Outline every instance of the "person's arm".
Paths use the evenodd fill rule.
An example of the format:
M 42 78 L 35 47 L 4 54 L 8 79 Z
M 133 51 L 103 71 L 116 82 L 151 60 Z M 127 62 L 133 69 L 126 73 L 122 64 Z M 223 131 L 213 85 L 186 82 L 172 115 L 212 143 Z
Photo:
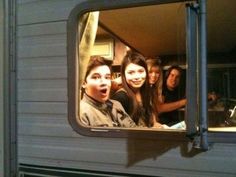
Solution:
M 113 100 L 114 104 L 113 106 L 116 106 L 117 113 L 116 116 L 117 120 L 119 123 L 121 127 L 125 127 L 132 128 L 137 127 L 137 126 L 133 120 L 131 118 L 125 111 L 123 107 L 120 102 Z
M 162 124 L 157 121 L 158 119 L 158 117 L 155 117 L 158 115 L 152 114 L 153 124 L 152 128 L 156 128 L 163 129 L 168 128 L 170 127 L 165 124 Z
M 155 121 L 152 127 L 153 128 L 163 129 L 167 129 L 170 127 L 165 124 L 162 124 L 156 121 Z
M 168 112 L 173 111 L 182 107 L 186 105 L 187 100 L 186 99 L 182 99 L 174 102 L 166 103 L 159 103 L 155 106 L 157 106 L 158 113 Z
M 87 114 L 85 113 L 84 113 L 80 115 L 80 119 L 81 123 L 85 126 L 90 126 L 89 118 Z
M 156 117 L 153 113 L 152 115 L 152 120 L 153 118 L 152 122 L 153 120 L 153 124 L 152 128 L 163 128 L 162 124 L 158 122 Z

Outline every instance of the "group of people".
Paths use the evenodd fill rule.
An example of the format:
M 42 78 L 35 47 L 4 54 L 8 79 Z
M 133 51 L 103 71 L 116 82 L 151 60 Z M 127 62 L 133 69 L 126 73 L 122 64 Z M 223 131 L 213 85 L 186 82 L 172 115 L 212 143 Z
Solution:
M 182 69 L 178 66 L 171 66 L 167 71 L 163 82 L 163 72 L 159 60 L 155 59 L 147 59 L 142 55 L 136 52 L 128 51 L 123 60 L 121 66 L 121 83 L 115 83 L 117 84 L 121 84 L 122 87 L 110 95 L 112 84 L 110 64 L 108 64 L 104 58 L 100 56 L 91 56 L 87 69 L 86 75 L 82 84 L 82 99 L 80 103 L 80 119 L 84 126 L 113 127 L 142 127 L 167 128 L 181 121 L 176 115 L 176 110 L 186 105 L 187 99 L 179 97 L 178 86 L 179 86 Z

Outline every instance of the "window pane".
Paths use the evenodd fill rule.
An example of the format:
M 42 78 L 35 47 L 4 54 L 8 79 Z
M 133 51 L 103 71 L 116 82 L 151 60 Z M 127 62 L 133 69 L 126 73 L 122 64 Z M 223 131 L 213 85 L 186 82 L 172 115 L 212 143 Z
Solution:
M 235 109 L 236 103 L 236 59 L 235 61 L 236 53 L 236 13 L 235 9 L 236 5 L 236 1 L 232 0 L 208 0 L 208 20 L 207 25 L 208 31 L 208 90 L 209 94 L 214 93 L 218 99 L 214 100 L 209 100 L 209 109 L 208 114 L 209 124 L 210 130 L 229 131 L 236 131 L 236 113 Z
M 146 59 L 151 58 L 155 60 L 161 60 L 163 71 L 161 79 L 163 80 L 163 84 L 165 84 L 165 76 L 169 67 L 173 65 L 179 65 L 183 70 L 177 85 L 175 100 L 169 99 L 167 95 L 164 100 L 168 103 L 181 100 L 180 99 L 185 97 L 186 53 L 185 49 L 186 45 L 185 32 L 185 3 L 173 3 L 157 5 L 108 10 L 99 11 L 99 22 L 95 42 L 91 54 L 99 55 L 105 57 L 110 62 L 112 62 L 112 79 L 118 79 L 121 75 L 120 70 L 122 62 L 128 50 L 131 50 L 142 54 Z M 175 122 L 167 125 L 172 126 L 184 120 L 184 104 L 180 104 L 182 105 L 170 110 L 175 112 L 171 114 L 167 114 L 166 117 L 175 116 Z M 86 126 L 90 126 L 89 119 L 87 122 L 87 117 L 82 121 Z M 112 88 L 110 98 L 117 91 Z M 164 113 L 162 112 L 156 116 L 164 116 Z M 86 109 L 80 109 L 80 113 Z M 147 78 L 146 83 L 150 82 Z M 130 114 L 131 119 L 133 114 Z M 86 68 L 82 67 L 84 71 Z M 121 87 L 125 85 L 120 84 Z M 83 31 L 81 28 L 79 31 Z M 84 102 L 82 101 L 83 105 L 84 107 Z

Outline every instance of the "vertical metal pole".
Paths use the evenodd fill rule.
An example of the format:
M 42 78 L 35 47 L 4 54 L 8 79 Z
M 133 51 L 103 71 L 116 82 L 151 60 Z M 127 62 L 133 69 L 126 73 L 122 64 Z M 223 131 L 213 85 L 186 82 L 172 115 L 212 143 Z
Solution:
M 0 0 L 0 176 L 5 176 L 4 173 L 4 159 L 5 155 L 4 150 L 4 134 L 5 136 L 4 127 L 4 91 L 3 93 L 4 87 L 4 49 L 4 28 L 4 0 Z
M 206 0 L 199 0 L 199 16 L 198 20 L 199 44 L 199 60 L 198 58 L 199 64 L 199 122 L 200 142 L 200 148 L 203 150 L 208 150 L 208 128 L 207 119 L 208 115 L 207 98 L 207 48 L 206 19 Z
M 193 4 L 187 4 L 186 7 L 187 16 L 186 23 L 186 48 L 187 68 L 187 85 L 186 94 L 187 98 L 186 115 L 187 135 L 188 137 L 193 138 L 196 134 L 197 130 L 196 129 L 196 123 L 197 117 L 196 110 L 198 109 L 197 104 L 197 74 L 196 70 L 197 66 L 197 34 L 196 30 L 197 26 L 196 23 L 197 23 L 196 19 L 197 19 L 196 9 Z
M 17 137 L 16 104 L 16 64 L 15 66 L 16 58 L 16 9 L 15 5 L 16 1 L 14 0 L 5 0 L 4 8 L 5 12 L 4 23 L 4 173 L 5 177 L 17 176 L 17 143 L 16 141 Z

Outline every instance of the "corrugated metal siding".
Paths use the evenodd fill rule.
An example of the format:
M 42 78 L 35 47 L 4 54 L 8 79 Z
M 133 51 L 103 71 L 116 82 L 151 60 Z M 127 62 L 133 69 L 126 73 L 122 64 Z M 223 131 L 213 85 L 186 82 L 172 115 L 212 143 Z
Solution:
M 78 0 L 18 0 L 17 50 L 17 104 L 18 110 L 17 114 L 18 124 L 18 157 L 19 163 L 25 163 L 33 165 L 44 165 L 73 168 L 95 170 L 101 170 L 113 172 L 123 172 L 149 175 L 170 176 L 234 176 L 236 172 L 234 167 L 236 154 L 234 145 L 220 145 L 207 152 L 192 155 L 188 150 L 189 146 L 179 142 L 153 142 L 149 140 L 129 140 L 118 138 L 114 139 L 110 138 L 83 137 L 73 131 L 68 123 L 67 116 L 67 81 L 66 30 L 66 20 L 70 12 L 77 3 L 82 2 Z M 226 157 L 224 161 L 221 160 Z
M 4 150 L 4 105 L 4 91 L 3 93 L 4 87 L 4 51 L 4 44 L 3 46 L 4 40 L 4 16 L 5 18 L 4 13 L 3 0 L 0 0 L 0 176 L 4 176 L 4 155 L 5 157 Z
M 74 6 L 79 3 L 84 1 L 86 0 L 67 0 L 69 1 L 63 0 L 18 0 L 18 20 L 17 20 L 19 25 L 26 25 L 38 23 L 48 23 L 52 22 L 59 21 L 67 20 L 69 14 Z
M 38 0 L 22 0 L 17 3 L 18 10 L 17 15 L 17 39 L 17 103 L 18 111 L 17 115 L 18 123 L 18 131 L 19 163 L 23 163 L 43 165 L 48 164 L 52 166 L 56 166 L 61 163 L 66 159 L 68 152 L 77 154 L 77 146 L 73 147 L 71 141 L 79 141 L 79 135 L 73 131 L 67 120 L 67 59 L 66 50 L 67 42 L 66 21 L 70 12 L 79 1 L 46 0 L 42 1 Z M 56 152 L 56 156 L 51 151 Z M 68 150 L 65 154 L 66 148 Z

